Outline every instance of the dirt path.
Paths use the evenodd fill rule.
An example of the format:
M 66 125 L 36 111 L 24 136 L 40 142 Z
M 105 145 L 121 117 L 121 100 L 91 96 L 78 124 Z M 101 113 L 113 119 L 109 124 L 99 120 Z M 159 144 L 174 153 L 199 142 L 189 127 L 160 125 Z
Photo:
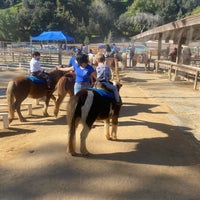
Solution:
M 98 200 L 107 199 L 123 200 L 122 199 L 159 200 L 199 200 L 200 194 L 200 146 L 196 138 L 199 136 L 197 123 L 192 122 L 198 118 L 200 94 L 191 90 L 191 84 L 174 83 L 170 82 L 162 75 L 137 71 L 127 70 L 121 74 L 123 84 L 121 95 L 124 102 L 119 120 L 118 141 L 114 142 L 106 140 L 103 134 L 103 126 L 101 122 L 95 123 L 95 127 L 90 133 L 87 140 L 88 148 L 93 154 L 90 158 L 72 157 L 66 154 L 67 138 L 66 111 L 67 96 L 63 103 L 57 120 L 51 116 L 46 118 L 42 117 L 42 107 L 35 105 L 35 101 L 30 99 L 26 101 L 34 103 L 33 116 L 27 116 L 27 110 L 23 110 L 23 114 L 28 117 L 29 122 L 21 123 L 17 120 L 12 123 L 9 130 L 0 130 L 0 199 L 6 200 L 39 199 L 51 200 L 60 199 L 94 199 Z M 77 134 L 77 150 L 79 146 L 79 134 Z M 52 115 L 53 102 L 48 113 Z M 1 103 L 6 100 L 0 99 Z

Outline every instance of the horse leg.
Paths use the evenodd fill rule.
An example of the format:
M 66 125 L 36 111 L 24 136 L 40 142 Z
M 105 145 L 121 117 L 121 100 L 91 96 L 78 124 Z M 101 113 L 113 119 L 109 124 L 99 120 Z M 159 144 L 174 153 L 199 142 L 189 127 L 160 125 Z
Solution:
M 50 116 L 49 115 L 47 111 L 49 105 L 50 97 L 46 97 L 45 104 L 43 112 L 43 115 L 46 117 Z
M 132 60 L 132 67 L 135 68 L 137 63 L 136 59 L 134 57 Z
M 56 102 L 55 103 L 54 116 L 57 117 L 61 103 L 63 102 L 63 100 L 65 97 L 67 93 L 65 92 L 64 94 L 60 95 L 58 95 L 58 98 Z
M 117 124 L 113 124 L 112 122 L 111 138 L 113 140 L 117 140 L 117 128 L 118 128 Z
M 150 70 L 150 60 L 148 58 L 148 64 L 147 62 L 149 72 Z
M 117 140 L 117 133 L 118 123 L 118 119 L 119 115 L 120 107 L 119 107 L 115 109 L 114 112 L 114 113 L 112 117 L 112 123 L 111 138 L 113 140 Z
M 80 135 L 80 151 L 83 156 L 86 156 L 90 154 L 88 150 L 87 151 L 86 143 L 86 139 L 91 128 L 88 128 L 90 127 L 86 124 L 82 126 L 84 127 L 83 128 Z
M 56 105 L 56 98 L 52 93 L 51 98 L 54 102 Z
M 107 140 L 111 140 L 109 128 L 110 123 L 110 119 L 108 117 L 104 122 L 104 132 L 107 139 Z
M 145 64 L 145 71 L 147 71 L 147 63 L 143 63 Z
M 115 72 L 116 80 L 119 81 L 120 81 L 119 74 L 118 62 L 116 58 L 114 60 L 115 65 L 114 63 L 115 67 Z
M 24 99 L 21 101 L 16 100 L 14 104 L 14 106 L 18 115 L 20 122 L 26 122 L 26 119 L 22 116 L 21 109 L 21 104 Z

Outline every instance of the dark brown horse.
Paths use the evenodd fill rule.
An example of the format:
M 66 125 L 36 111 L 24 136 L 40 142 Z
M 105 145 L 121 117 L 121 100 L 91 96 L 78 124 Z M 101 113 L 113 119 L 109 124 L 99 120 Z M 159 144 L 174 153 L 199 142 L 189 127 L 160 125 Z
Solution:
M 76 129 L 80 121 L 82 122 L 83 128 L 80 134 L 81 134 L 80 150 L 81 154 L 85 156 L 89 154 L 86 145 L 86 141 L 88 134 L 91 129 L 93 124 L 97 119 L 104 120 L 105 126 L 104 124 L 105 130 L 106 138 L 110 140 L 110 139 L 115 140 L 117 139 L 117 135 L 118 119 L 120 111 L 121 105 L 115 105 L 113 102 L 113 97 L 109 96 L 110 94 L 101 89 L 94 88 L 92 89 L 84 89 L 80 91 L 74 96 L 72 96 L 68 104 L 68 110 L 67 120 L 69 128 L 68 149 L 69 153 L 73 156 L 77 155 L 76 154 L 75 149 L 75 145 Z M 110 120 L 112 120 L 112 130 L 110 136 L 109 128 L 110 124 Z M 121 88 L 121 83 L 117 85 Z
M 39 98 L 46 96 L 44 111 L 43 112 L 44 116 L 48 116 L 48 112 L 47 111 L 50 99 L 51 97 L 55 102 L 55 98 L 53 95 L 54 90 L 56 85 L 58 81 L 64 74 L 63 72 L 58 70 L 55 70 L 49 73 L 49 74 L 51 78 L 51 86 L 52 90 L 50 91 L 47 90 L 47 86 L 46 82 L 42 83 L 36 83 L 31 80 L 26 76 L 21 76 L 13 78 L 8 84 L 7 89 L 8 112 L 9 114 L 9 123 L 11 123 L 14 118 L 14 113 L 16 109 L 18 115 L 21 122 L 26 121 L 24 117 L 22 116 L 20 108 L 23 101 L 28 97 L 36 99 Z
M 75 73 L 71 73 L 69 72 L 59 79 L 59 80 L 56 87 L 57 91 L 58 97 L 56 101 L 54 112 L 54 115 L 57 117 L 59 110 L 61 104 L 67 93 L 72 97 L 74 94 L 75 75 Z

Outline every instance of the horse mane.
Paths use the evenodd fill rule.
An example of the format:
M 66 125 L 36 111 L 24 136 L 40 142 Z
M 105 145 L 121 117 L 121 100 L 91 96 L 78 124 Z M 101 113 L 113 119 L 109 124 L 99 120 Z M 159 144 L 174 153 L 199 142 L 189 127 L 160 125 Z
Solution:
M 56 69 L 57 70 L 54 70 L 49 72 L 50 76 L 55 77 L 59 77 L 63 74 L 64 76 L 64 72 Z

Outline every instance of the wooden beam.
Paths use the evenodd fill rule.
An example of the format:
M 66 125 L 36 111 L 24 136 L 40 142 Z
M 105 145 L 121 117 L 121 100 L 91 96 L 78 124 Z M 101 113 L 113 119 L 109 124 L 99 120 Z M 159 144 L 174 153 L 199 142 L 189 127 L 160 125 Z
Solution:
M 135 36 L 132 37 L 133 40 L 138 40 L 144 38 L 148 39 L 157 38 L 157 39 L 159 38 L 158 34 L 160 33 L 164 33 L 168 31 L 168 32 L 178 31 L 183 28 L 185 29 L 188 28 L 192 27 L 195 29 L 193 30 L 198 29 L 199 31 L 200 27 L 200 13 L 194 15 L 178 20 L 177 21 L 166 24 L 152 29 L 144 32 Z M 194 36 L 200 38 L 200 34 Z M 177 33 L 179 32 L 175 32 Z

